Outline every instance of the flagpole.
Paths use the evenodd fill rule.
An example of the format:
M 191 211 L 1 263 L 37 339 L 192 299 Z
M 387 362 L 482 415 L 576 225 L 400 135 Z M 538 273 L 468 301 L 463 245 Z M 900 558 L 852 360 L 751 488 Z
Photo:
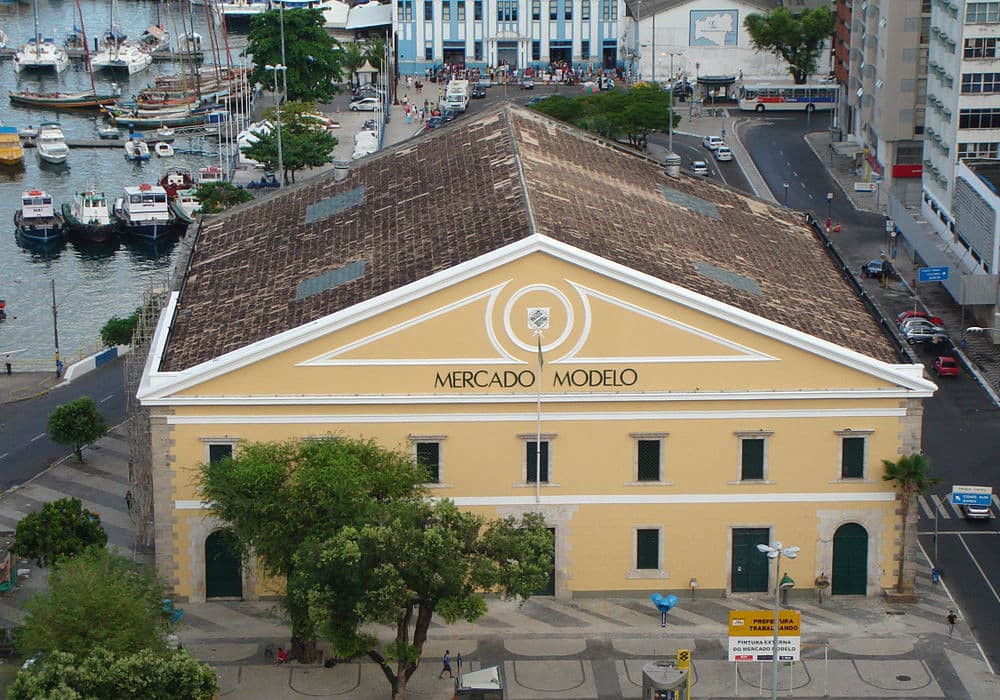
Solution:
M 535 492 L 536 503 L 540 503 L 540 486 L 541 482 L 540 477 L 541 454 L 542 450 L 541 441 L 541 391 L 543 360 L 541 340 L 542 333 L 540 329 L 536 333 L 538 352 L 538 376 L 536 384 L 537 388 L 536 421 L 536 469 Z

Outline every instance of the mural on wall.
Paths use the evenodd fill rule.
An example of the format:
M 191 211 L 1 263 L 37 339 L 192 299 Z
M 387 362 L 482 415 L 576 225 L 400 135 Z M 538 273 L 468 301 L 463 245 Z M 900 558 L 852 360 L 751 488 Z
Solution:
M 724 10 L 691 10 L 689 22 L 689 46 L 721 47 L 737 46 L 739 23 L 739 10 L 726 9 Z

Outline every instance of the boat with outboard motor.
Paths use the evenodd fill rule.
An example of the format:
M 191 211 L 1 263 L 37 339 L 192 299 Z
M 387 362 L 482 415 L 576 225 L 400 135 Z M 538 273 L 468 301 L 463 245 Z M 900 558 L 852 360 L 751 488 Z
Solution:
M 69 156 L 69 148 L 66 143 L 64 134 L 60 125 L 55 122 L 44 122 L 40 125 L 35 143 L 37 153 L 40 159 L 51 164 L 64 164 Z
M 64 241 L 63 218 L 55 212 L 52 197 L 43 190 L 29 190 L 22 193 L 20 209 L 14 215 L 16 234 L 28 242 L 35 244 L 49 245 Z
M 124 186 L 122 196 L 115 200 L 113 213 L 117 220 L 117 227 L 119 234 L 125 237 L 137 238 L 152 241 L 183 234 L 186 230 L 188 223 L 178 219 L 170 209 L 166 190 L 158 185 L 142 184 L 138 186 Z
M 105 193 L 95 189 L 91 189 L 76 193 L 72 202 L 63 203 L 61 209 L 65 228 L 69 237 L 83 243 L 104 244 L 114 239 L 116 232 L 116 222 L 110 211 Z

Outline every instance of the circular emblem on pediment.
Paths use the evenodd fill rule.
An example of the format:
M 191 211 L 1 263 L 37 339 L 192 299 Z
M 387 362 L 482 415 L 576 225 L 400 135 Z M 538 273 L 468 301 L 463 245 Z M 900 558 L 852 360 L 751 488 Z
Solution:
M 574 321 L 572 305 L 564 293 L 552 286 L 543 284 L 525 286 L 513 293 L 504 306 L 503 317 L 503 325 L 507 336 L 511 343 L 523 350 L 536 351 L 538 344 L 537 335 L 541 334 L 543 351 L 548 351 L 558 347 L 566 341 L 573 329 Z

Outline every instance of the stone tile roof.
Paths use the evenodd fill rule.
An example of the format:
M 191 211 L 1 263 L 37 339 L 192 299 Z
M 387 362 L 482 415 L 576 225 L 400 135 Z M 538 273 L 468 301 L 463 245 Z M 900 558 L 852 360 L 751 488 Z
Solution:
M 773 206 L 715 182 L 691 177 L 667 178 L 660 164 L 531 111 L 510 105 L 462 120 L 355 164 L 347 179 L 337 183 L 332 175 L 316 178 L 206 221 L 195 244 L 160 367 L 164 371 L 179 371 L 340 310 L 537 233 L 889 363 L 897 361 L 893 347 L 799 215 Z M 324 291 L 320 276 L 333 271 L 343 280 L 356 274 L 364 260 L 363 274 Z

